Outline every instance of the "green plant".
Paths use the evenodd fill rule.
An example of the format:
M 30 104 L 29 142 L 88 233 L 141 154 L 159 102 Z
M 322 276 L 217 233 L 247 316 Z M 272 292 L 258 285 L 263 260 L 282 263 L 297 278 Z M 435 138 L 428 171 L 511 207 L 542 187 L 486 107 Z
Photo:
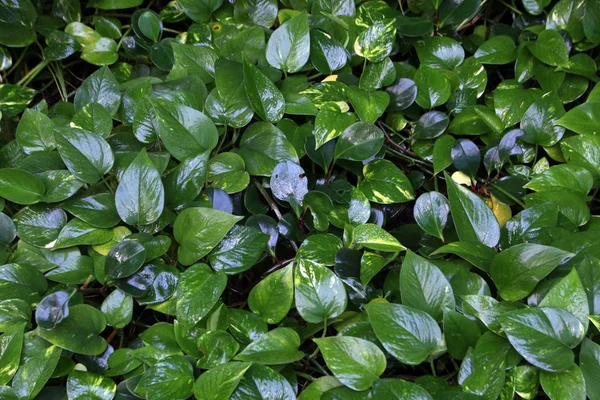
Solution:
M 600 226 L 596 196 L 600 183 L 600 86 L 596 86 L 600 35 L 600 3 L 594 0 L 417 0 L 355 2 L 351 0 L 199 0 L 159 1 L 125 0 L 55 1 L 0 0 L 0 144 L 0 399 L 302 399 L 509 399 L 513 398 L 600 399 Z

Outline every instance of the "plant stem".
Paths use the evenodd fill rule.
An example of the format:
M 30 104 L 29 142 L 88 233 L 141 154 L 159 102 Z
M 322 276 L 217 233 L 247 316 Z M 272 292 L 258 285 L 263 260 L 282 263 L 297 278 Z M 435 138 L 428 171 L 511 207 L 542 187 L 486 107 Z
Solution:
M 122 36 L 119 41 L 117 45 L 117 47 L 116 51 L 118 52 L 120 48 L 125 37 L 131 32 L 132 28 L 130 27 L 129 27 Z
M 111 194 L 115 194 L 114 190 L 113 189 L 106 180 L 104 176 L 103 175 L 101 179 L 105 185 L 111 193 Z
M 434 361 L 432 357 L 430 357 L 430 364 L 432 373 L 434 377 L 437 376 L 435 368 Z
M 254 183 L 257 188 L 277 217 L 280 221 L 283 217 L 276 203 L 265 189 L 259 182 L 255 180 Z M 298 248 L 297 244 L 292 240 L 289 241 L 293 249 L 297 252 Z
M 525 204 L 519 199 L 514 196 L 509 192 L 505 190 L 501 187 L 491 183 L 490 187 L 497 190 L 509 198 L 517 204 L 523 208 L 526 208 Z
M 111 333 L 106 339 L 106 341 L 109 345 L 111 342 L 120 330 L 120 328 L 114 328 L 114 329 Z
M 49 61 L 45 60 L 41 62 L 32 69 L 20 80 L 15 84 L 20 85 L 26 86 L 46 67 L 49 63 Z

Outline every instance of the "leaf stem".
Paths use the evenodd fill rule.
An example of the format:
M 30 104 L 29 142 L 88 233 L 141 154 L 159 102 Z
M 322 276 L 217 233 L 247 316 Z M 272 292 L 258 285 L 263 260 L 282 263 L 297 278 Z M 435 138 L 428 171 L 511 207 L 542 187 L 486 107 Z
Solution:
M 494 184 L 492 184 L 489 186 L 497 190 L 506 196 L 517 204 L 521 207 L 525 209 L 526 207 L 524 203 L 509 192 L 504 189 L 501 187 Z
M 255 185 L 259 191 L 279 220 L 283 219 L 283 216 L 277 205 L 273 199 L 261 184 L 257 180 L 253 180 Z M 297 244 L 292 240 L 289 241 L 293 249 L 297 252 L 298 248 Z
M 45 60 L 41 62 L 32 69 L 20 80 L 15 84 L 20 85 L 26 86 L 46 67 L 49 63 L 49 61 Z
M 112 194 L 114 195 L 115 193 L 113 189 L 106 180 L 104 176 L 101 177 L 102 181 L 111 193 Z
M 433 358 L 430 355 L 430 364 L 432 373 L 434 377 L 437 376 L 436 372 Z
M 106 339 L 106 341 L 109 345 L 111 342 L 120 330 L 120 328 L 114 328 L 114 329 L 111 333 Z
M 499 2 L 514 12 L 519 15 L 522 15 L 522 12 L 517 9 L 512 5 L 509 4 L 503 0 L 499 0 Z

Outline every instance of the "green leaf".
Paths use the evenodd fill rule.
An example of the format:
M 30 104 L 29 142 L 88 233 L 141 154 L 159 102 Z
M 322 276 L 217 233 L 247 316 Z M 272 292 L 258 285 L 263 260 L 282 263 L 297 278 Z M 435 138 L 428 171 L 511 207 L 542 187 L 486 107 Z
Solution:
M 600 38 L 600 31 L 597 25 L 600 20 L 600 9 L 599 5 L 593 2 L 586 2 L 583 20 L 583 27 L 586 38 L 596 43 Z
M 600 125 L 598 122 L 598 118 L 600 118 L 600 103 L 596 102 L 587 102 L 575 107 L 569 111 L 555 122 L 555 125 L 558 125 L 575 132 L 584 135 L 596 135 L 600 134 Z
M 244 84 L 247 96 L 251 106 L 260 118 L 265 121 L 274 123 L 282 119 L 285 111 L 285 99 L 277 87 L 255 66 L 245 59 L 243 68 Z
M 179 279 L 176 295 L 176 314 L 179 322 L 185 327 L 184 331 L 186 331 L 207 315 L 219 299 L 227 284 L 227 276 L 222 272 L 214 273 L 207 264 L 195 264 L 182 273 Z
M 402 244 L 400 244 L 396 238 L 381 228 L 377 225 L 369 223 L 364 223 L 354 228 L 352 240 L 356 245 L 365 247 L 371 250 L 379 251 L 396 252 L 402 251 L 406 249 Z
M 451 70 L 457 67 L 463 62 L 465 55 L 464 50 L 460 44 L 453 39 L 446 37 L 435 36 L 416 42 L 415 47 L 421 65 L 426 65 L 433 68 L 440 69 L 446 69 Z
M 266 51 L 266 59 L 271 66 L 289 73 L 294 73 L 300 70 L 307 62 L 309 58 L 310 40 L 308 17 L 306 13 L 302 13 L 287 20 L 273 32 L 267 44 Z
M 30 109 L 26 109 L 23 114 L 15 132 L 15 138 L 25 153 L 29 154 L 40 151 L 48 151 L 53 149 L 56 145 L 53 134 L 53 130 L 48 128 L 53 126 L 53 122 L 43 113 Z
M 406 109 L 413 104 L 417 97 L 418 91 L 417 85 L 412 79 L 400 78 L 393 85 L 386 88 L 386 92 L 390 95 L 390 104 L 387 108 L 391 111 L 398 111 Z
M 253 312 L 259 314 L 268 324 L 276 324 L 283 320 L 291 308 L 294 298 L 294 289 L 293 264 L 291 263 L 285 267 L 272 273 L 263 279 L 255 286 L 251 289 L 248 299 L 248 306 Z
M 325 320 L 335 318 L 345 311 L 347 304 L 347 300 L 346 291 L 341 280 L 328 268 L 311 261 L 301 259 L 297 261 L 294 279 L 295 295 L 295 302 L 298 312 L 303 319 L 310 323 L 319 323 Z
M 158 42 L 162 33 L 162 22 L 157 14 L 149 10 L 142 12 L 137 19 L 137 27 L 142 34 L 147 38 L 154 42 Z
M 242 218 L 218 210 L 201 207 L 187 208 L 178 215 L 173 226 L 174 237 L 180 245 L 178 252 L 179 262 L 184 265 L 190 265 L 203 257 L 211 251 L 225 236 L 235 223 Z
M 101 137 L 93 133 L 74 128 L 60 129 L 55 134 L 55 139 L 60 154 L 67 167 L 71 173 L 81 180 L 87 183 L 94 183 L 100 180 L 112 167 L 114 163 L 114 157 L 111 149 L 108 143 Z
M 351 86 L 347 88 L 347 95 L 351 102 L 356 113 L 362 121 L 374 123 L 381 117 L 389 104 L 390 98 L 386 92 L 380 91 L 371 91 Z
M 554 145 L 563 137 L 565 130 L 562 126 L 554 125 L 565 113 L 563 106 L 555 93 L 548 93 L 533 103 L 526 111 L 521 122 L 520 127 L 526 134 L 521 138 L 526 142 L 540 145 L 548 147 Z
M 208 331 L 198 338 L 197 346 L 204 355 L 203 357 L 198 360 L 197 366 L 198 368 L 209 369 L 225 363 L 232 359 L 239 349 L 239 343 L 228 333 L 220 331 Z
M 61 349 L 56 346 L 50 346 L 42 349 L 31 357 L 23 362 L 13 379 L 12 386 L 15 392 L 19 398 L 34 398 L 43 388 L 52 375 L 59 361 L 61 353 Z
M 201 112 L 180 104 L 175 104 L 165 100 L 158 99 L 150 101 L 156 119 L 156 132 L 168 151 L 177 159 L 181 161 L 207 151 L 209 151 L 216 147 L 218 140 L 218 133 L 216 127 L 212 121 Z
M 577 365 L 573 365 L 572 367 L 565 371 L 559 373 L 547 372 L 542 370 L 540 373 L 540 383 L 545 393 L 551 398 L 559 398 L 586 399 L 586 389 L 583 372 Z
M 417 384 L 400 379 L 384 378 L 374 383 L 371 393 L 372 399 L 388 399 L 397 398 L 395 399 L 409 398 L 413 400 L 432 400 L 431 395 L 423 388 Z
M 578 166 L 565 164 L 561 164 L 552 167 L 541 173 L 534 176 L 524 187 L 537 192 L 551 191 L 561 189 L 577 192 L 583 195 L 587 195 L 593 186 L 593 176 L 587 169 Z
M 316 29 L 310 29 L 310 59 L 316 70 L 324 74 L 329 74 L 342 68 L 348 63 L 348 53 L 347 51 L 338 40 L 326 33 Z
M 475 143 L 467 139 L 458 139 L 454 144 L 451 151 L 452 162 L 457 169 L 471 177 L 475 176 L 479 167 L 481 160 L 480 150 Z
M 363 161 L 372 157 L 377 154 L 383 145 L 384 139 L 384 133 L 373 124 L 366 122 L 356 122 L 344 130 L 338 140 L 335 149 L 335 159 L 344 159 L 354 161 Z
M 481 0 L 443 0 L 438 10 L 439 14 L 439 26 L 457 26 L 462 24 L 476 14 L 482 3 Z
M 384 353 L 372 342 L 358 338 L 341 336 L 318 339 L 314 339 L 318 346 L 328 367 L 336 378 L 345 385 L 354 390 L 365 390 L 371 387 L 379 378 L 386 368 L 386 361 Z
M 496 253 L 494 250 L 480 243 L 459 241 L 459 242 L 450 243 L 439 248 L 430 255 L 447 254 L 453 254 L 462 258 L 483 271 L 489 272 L 490 268 L 490 264 Z
M 228 152 L 218 154 L 209 160 L 207 181 L 210 182 L 210 186 L 216 188 L 223 190 L 228 193 L 236 193 L 241 191 L 247 187 L 250 181 L 249 173 L 245 171 L 246 167 L 243 158 L 235 153 Z
M 498 319 L 514 349 L 529 362 L 545 371 L 554 372 L 563 372 L 572 366 L 574 358 L 571 349 L 579 344 L 585 335 L 584 327 L 576 317 L 564 310 L 552 308 L 530 308 L 528 309 L 512 311 L 501 315 Z
M 239 148 L 235 150 L 243 159 L 246 165 L 246 169 L 250 175 L 270 176 L 278 163 L 284 161 L 290 161 L 298 163 L 298 156 L 293 146 L 288 140 L 283 132 L 270 123 L 264 122 L 259 122 L 252 125 L 246 130 L 242 136 Z
M 115 63 L 118 59 L 118 47 L 116 42 L 111 39 L 102 37 L 92 43 L 83 47 L 81 58 L 89 63 L 100 66 L 109 65 Z
M 0 112 L 9 117 L 15 116 L 25 109 L 35 95 L 36 91 L 27 87 L 9 84 L 0 84 Z M 6 26 L 1 23 L 0 21 L 0 26 Z M 0 38 L 2 35 L 2 31 L 0 31 Z
M 160 216 L 163 211 L 164 205 L 164 188 L 158 172 L 154 164 L 148 156 L 144 148 L 135 158 L 127 168 L 121 177 L 115 196 L 116 209 L 119 215 L 124 222 L 133 225 L 147 225 L 156 221 Z
M 444 240 L 443 230 L 447 223 L 450 210 L 448 201 L 443 194 L 434 191 L 425 193 L 418 197 L 413 210 L 415 220 L 420 227 L 428 234 Z
M 200 194 L 206 179 L 208 159 L 210 155 L 210 151 L 206 151 L 194 156 L 184 159 L 179 165 L 172 169 L 169 173 L 163 180 L 165 191 L 165 200 L 168 206 L 173 209 L 179 208 L 193 201 Z
M 308 180 L 305 175 L 305 171 L 298 164 L 288 161 L 278 163 L 271 175 L 270 185 L 273 194 L 277 199 L 288 202 L 292 207 L 298 213 L 304 197 L 308 190 Z
M 506 357 L 509 346 L 505 339 L 499 337 L 490 332 L 486 332 L 478 341 L 474 349 L 470 348 L 459 370 L 459 376 L 458 380 L 465 391 L 478 395 L 485 398 L 497 398 L 501 391 L 505 383 L 505 375 Z
M 563 278 L 559 282 L 552 286 L 539 304 L 539 307 L 551 307 L 564 309 L 574 315 L 582 322 L 583 326 L 587 329 L 589 321 L 588 319 L 589 309 L 587 296 L 576 269 L 573 269 L 568 275 Z M 565 301 L 568 297 L 569 301 Z
M 375 160 L 370 162 L 363 167 L 364 180 L 360 180 L 357 187 L 362 191 L 369 200 L 377 203 L 384 204 L 403 203 L 414 199 L 413 187 L 402 171 L 391 162 L 386 160 Z
M 385 20 L 378 21 L 359 34 L 354 43 L 354 51 L 360 56 L 372 62 L 381 62 L 391 53 L 396 33 L 395 22 L 393 19 L 383 19 Z
M 503 35 L 499 35 L 491 38 L 484 42 L 477 50 L 474 55 L 477 60 L 483 64 L 501 65 L 510 63 L 515 61 L 517 55 L 515 43 L 511 37 Z
M 104 300 L 100 308 L 106 317 L 107 325 L 116 328 L 123 328 L 131 322 L 133 313 L 133 298 L 125 294 L 119 290 L 113 290 Z
M 417 139 L 433 139 L 443 134 L 449 123 L 449 119 L 447 115 L 438 111 L 431 111 L 423 114 L 416 123 L 413 133 L 413 137 Z
M 539 281 L 545 277 L 559 265 L 571 259 L 574 255 L 554 247 L 547 246 L 530 243 L 523 243 L 511 247 L 497 254 L 494 258 L 491 264 L 490 271 L 493 279 L 502 297 L 507 300 L 520 300 L 532 292 Z
M 444 311 L 443 322 L 443 327 L 449 355 L 456 359 L 464 359 L 467 352 L 470 347 L 474 348 L 481 335 L 480 329 L 476 323 L 465 316 L 453 310 Z
M 179 3 L 188 17 L 194 21 L 199 22 L 206 22 L 209 20 L 212 13 L 221 7 L 223 0 L 181 0 Z
M 0 337 L 0 385 L 6 385 L 12 378 L 19 368 L 21 352 L 23 346 L 24 324 L 20 323 L 19 325 L 5 331 Z
M 55 345 L 78 354 L 89 355 L 97 355 L 103 352 L 106 348 L 107 344 L 103 337 L 97 336 L 106 328 L 106 319 L 101 311 L 92 306 L 84 304 L 81 304 L 70 307 L 68 316 L 64 319 L 52 329 L 39 329 L 38 335 Z
M 197 76 L 205 83 L 209 83 L 214 80 L 215 70 L 215 63 L 218 58 L 217 54 L 211 48 L 204 46 L 195 46 L 188 44 L 173 43 L 172 46 L 175 65 L 186 70 L 188 75 Z
M 102 67 L 85 79 L 77 91 L 74 100 L 75 109 L 78 110 L 91 103 L 97 103 L 104 107 L 111 115 L 115 115 L 121 102 L 121 98 L 118 83 L 111 71 L 106 67 Z
M 184 399 L 189 397 L 193 391 L 194 378 L 192 364 L 183 356 L 176 355 L 164 359 L 155 364 L 145 372 L 136 387 L 135 392 L 143 396 L 149 400 L 157 400 L 166 398 L 179 399 Z
M 267 28 L 271 27 L 276 20 L 278 9 L 278 5 L 276 0 L 238 0 L 234 6 L 234 20 L 239 23 L 243 23 L 249 25 L 255 25 Z
M 316 144 L 316 149 L 318 149 L 326 143 L 342 134 L 342 132 L 356 121 L 355 116 L 351 113 L 344 113 L 326 109 L 322 109 L 317 114 L 315 120 L 315 125 L 312 134 L 314 135 Z
M 403 305 L 382 303 L 370 303 L 365 306 L 372 327 L 377 337 L 388 352 L 403 363 L 410 365 L 418 365 L 430 356 L 444 348 L 441 331 L 434 319 L 427 313 Z
M 209 253 L 208 258 L 212 267 L 216 271 L 223 271 L 228 274 L 237 274 L 247 270 L 254 266 L 260 259 L 267 247 L 269 236 L 257 230 L 249 227 L 236 225 L 230 230 L 219 244 Z
M 0 331 L 5 332 L 19 325 L 24 322 L 27 324 L 31 319 L 32 311 L 28 302 L 20 299 L 9 299 L 7 300 L 0 301 Z
M 0 197 L 12 202 L 19 204 L 33 204 L 38 202 L 46 190 L 43 182 L 37 177 L 29 172 L 21 169 L 9 168 L 0 169 Z
M 92 7 L 104 10 L 126 9 L 136 7 L 142 4 L 143 0 L 90 0 L 88 3 L 88 7 Z
M 594 378 L 600 370 L 600 346 L 586 337 L 582 342 L 579 357 L 579 363 L 585 382 L 586 392 L 590 398 L 596 398 L 600 393 L 600 383 Z
M 62 205 L 62 208 L 78 218 L 93 226 L 100 228 L 110 228 L 115 226 L 120 220 L 116 209 L 114 196 L 108 193 L 98 193 L 85 196 L 70 200 Z
M 56 170 L 54 171 L 47 171 L 40 174 L 38 176 L 43 182 L 46 188 L 46 192 L 42 198 L 43 201 L 49 203 L 54 203 L 63 201 L 74 195 L 85 184 L 68 171 L 64 170 Z
M 0 43 L 12 47 L 21 47 L 26 46 L 35 41 L 36 35 L 33 29 L 37 16 L 36 7 L 28 0 L 17 0 L 0 4 Z
M 560 146 L 566 160 L 569 164 L 582 166 L 592 173 L 594 177 L 594 184 L 597 185 L 600 181 L 600 164 L 598 156 L 600 155 L 600 137 L 596 137 L 595 135 L 581 135 L 567 138 L 561 141 Z
M 6 264 L 0 266 L 0 300 L 18 299 L 22 299 L 30 303 L 36 303 L 40 300 L 40 296 L 44 293 L 47 287 L 47 283 L 43 275 L 36 269 L 32 266 L 12 263 Z
M 445 310 L 453 310 L 455 307 L 454 295 L 450 284 L 440 269 L 426 259 L 416 255 L 408 250 L 404 259 L 400 275 L 400 286 L 402 298 L 402 304 L 424 311 L 431 315 L 436 321 L 441 321 Z
M 417 91 L 416 101 L 419 106 L 425 109 L 431 109 L 441 105 L 447 102 L 451 93 L 451 88 L 450 84 L 444 75 L 440 73 L 435 69 L 426 65 L 421 65 L 415 74 L 414 81 L 416 85 Z
M 62 229 L 52 249 L 57 249 L 66 248 L 79 245 L 96 245 L 105 243 L 112 239 L 113 233 L 111 229 L 98 229 L 78 219 L 71 219 Z
M 5 244 L 9 244 L 15 239 L 16 235 L 16 228 L 14 223 L 12 219 L 8 216 L 6 214 L 0 213 L 0 242 Z
M 532 42 L 527 44 L 529 50 L 535 57 L 546 64 L 557 67 L 559 66 L 564 67 L 568 65 L 569 60 L 568 49 L 561 35 L 556 30 L 544 30 L 539 34 L 535 43 Z
M 196 399 L 216 400 L 229 399 L 243 377 L 245 373 L 253 363 L 237 362 L 229 362 L 201 374 L 194 384 L 194 395 Z
M 450 176 L 446 173 L 444 174 L 448 189 L 448 196 L 453 220 L 459 238 L 463 241 L 478 243 L 491 247 L 496 246 L 500 238 L 500 228 L 498 222 L 491 209 L 479 196 L 458 184 L 454 182 Z
M 20 238 L 28 243 L 38 247 L 44 247 L 56 240 L 61 230 L 67 224 L 67 217 L 65 212 L 58 208 L 50 208 L 41 206 L 25 207 L 15 215 L 14 220 L 17 229 L 17 233 Z
M 116 393 L 117 386 L 113 380 L 98 374 L 90 372 L 79 371 L 75 370 L 69 374 L 66 386 L 67 394 L 69 398 L 86 398 L 98 400 L 109 400 L 113 399 Z
M 455 142 L 455 140 L 453 136 L 445 134 L 436 139 L 433 150 L 433 158 L 434 172 L 436 175 L 441 172 L 445 169 L 452 164 L 451 150 Z
M 253 364 L 246 373 L 231 397 L 232 398 L 246 397 L 253 398 L 277 397 L 282 399 L 287 398 L 295 398 L 295 390 L 291 387 L 294 381 L 286 371 L 278 372 L 273 368 L 268 367 L 258 364 Z M 283 376 L 284 373 L 288 378 Z
M 314 262 L 314 263 L 331 266 L 335 264 L 335 256 L 337 251 L 342 248 L 341 240 L 336 236 L 332 234 L 318 234 L 310 236 L 304 240 L 297 253 L 297 258 Z
M 284 364 L 296 361 L 303 357 L 304 353 L 297 348 L 300 346 L 300 339 L 297 332 L 290 328 L 280 327 L 272 330 L 259 337 L 251 343 L 234 358 L 237 360 L 269 365 L 274 364 Z
M 254 112 L 250 105 L 245 89 L 243 75 L 243 66 L 240 62 L 235 62 L 222 59 L 218 59 L 215 64 L 215 79 L 216 87 L 210 94 L 205 105 L 206 111 L 215 122 L 221 122 L 236 128 L 240 128 L 246 126 L 252 118 Z M 263 44 L 264 42 L 262 30 L 259 34 Z

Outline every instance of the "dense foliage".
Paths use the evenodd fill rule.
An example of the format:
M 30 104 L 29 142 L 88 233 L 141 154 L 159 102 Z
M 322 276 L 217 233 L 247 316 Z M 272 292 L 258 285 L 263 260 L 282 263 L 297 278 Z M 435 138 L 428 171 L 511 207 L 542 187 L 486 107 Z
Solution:
M 0 0 L 0 399 L 289 400 L 500 399 L 548 397 L 552 399 L 600 399 L 600 221 L 596 196 L 600 183 L 600 86 L 596 86 L 600 36 L 600 2 L 593 0 L 415 0 L 355 2 L 351 0 L 152 0 Z

